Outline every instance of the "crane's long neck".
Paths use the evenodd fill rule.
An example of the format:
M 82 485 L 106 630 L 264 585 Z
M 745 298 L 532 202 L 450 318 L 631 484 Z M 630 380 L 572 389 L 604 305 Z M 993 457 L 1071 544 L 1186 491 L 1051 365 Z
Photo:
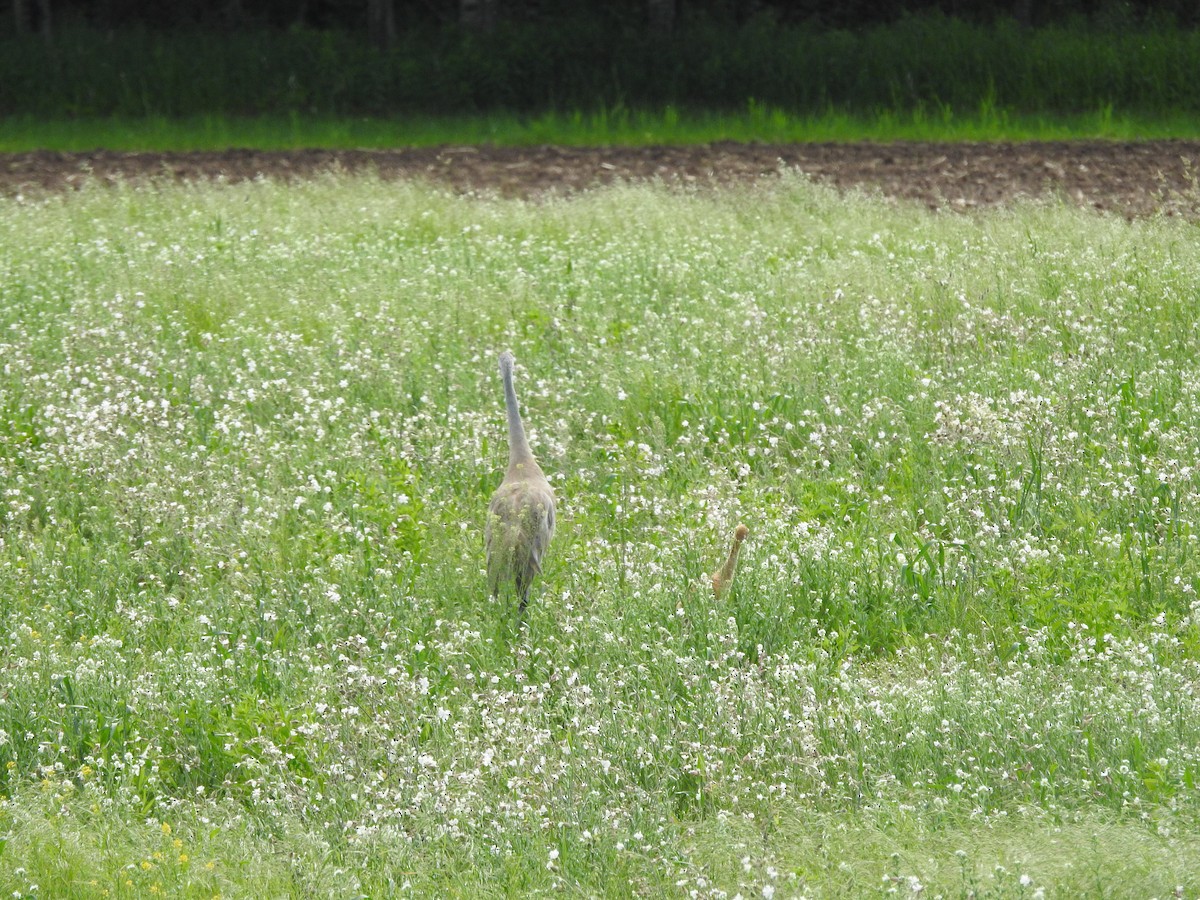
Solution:
M 739 524 L 735 531 L 733 542 L 727 560 L 719 571 L 714 577 L 714 585 L 720 584 L 716 588 L 719 594 L 721 588 L 729 584 L 732 580 L 736 569 L 740 548 L 748 533 L 747 527 L 743 524 Z
M 518 465 L 532 463 L 536 466 L 520 415 L 517 398 L 513 382 L 512 360 L 505 360 L 501 366 L 501 370 L 506 404 L 509 439 L 509 471 L 513 471 Z
M 728 557 L 718 575 L 722 585 L 728 584 L 733 578 L 736 568 L 741 544 L 740 540 L 735 539 L 731 547 Z

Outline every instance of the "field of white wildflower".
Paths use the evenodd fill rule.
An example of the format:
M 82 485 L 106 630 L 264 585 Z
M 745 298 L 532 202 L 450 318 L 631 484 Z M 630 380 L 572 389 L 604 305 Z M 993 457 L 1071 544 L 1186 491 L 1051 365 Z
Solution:
M 306 183 L 97 188 L 42 199 L 0 199 L 0 798 L 0 893 L 16 897 L 510 896 L 553 892 L 620 897 L 1159 897 L 1200 895 L 1200 468 L 1200 242 L 1194 225 L 1165 219 L 1131 223 L 1048 204 L 965 218 L 831 192 L 795 177 L 757 188 L 707 194 L 630 186 L 537 203 L 449 195 L 429 188 L 344 175 Z M 497 354 L 511 347 L 530 440 L 558 495 L 559 529 L 521 631 L 512 605 L 492 603 L 483 577 L 483 514 L 507 458 Z M 751 528 L 732 589 L 715 601 L 708 581 L 739 521 Z

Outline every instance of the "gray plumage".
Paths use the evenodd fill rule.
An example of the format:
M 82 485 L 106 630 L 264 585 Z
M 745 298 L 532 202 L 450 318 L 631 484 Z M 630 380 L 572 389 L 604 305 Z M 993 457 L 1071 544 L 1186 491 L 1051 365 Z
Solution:
M 490 501 L 485 531 L 488 582 L 493 596 L 510 587 L 519 598 L 519 612 L 524 613 L 532 580 L 541 570 L 542 559 L 553 535 L 555 524 L 555 499 L 553 491 L 530 449 L 519 411 L 513 380 L 514 355 L 506 350 L 498 359 L 504 390 L 509 438 L 509 461 L 506 475 Z

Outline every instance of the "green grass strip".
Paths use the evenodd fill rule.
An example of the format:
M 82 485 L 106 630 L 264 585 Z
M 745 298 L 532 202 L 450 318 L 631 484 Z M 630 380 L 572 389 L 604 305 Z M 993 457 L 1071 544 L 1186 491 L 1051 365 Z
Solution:
M 118 151 L 211 151 L 235 148 L 270 150 L 422 147 L 446 144 L 539 145 L 689 145 L 725 141 L 777 143 L 875 141 L 1015 141 L 1092 139 L 1139 140 L 1200 137 L 1200 116 L 1187 114 L 1159 115 L 1115 112 L 1110 108 L 1073 115 L 1022 114 L 983 106 L 960 114 L 949 108 L 856 115 L 834 110 L 817 115 L 792 115 L 779 108 L 755 104 L 740 112 L 684 111 L 672 106 L 656 111 L 622 109 L 526 116 L 508 113 L 436 117 L 423 115 L 391 118 L 301 116 L 236 117 L 218 114 L 177 118 L 159 116 L 56 119 L 22 116 L 0 119 L 0 152 L 113 150 Z

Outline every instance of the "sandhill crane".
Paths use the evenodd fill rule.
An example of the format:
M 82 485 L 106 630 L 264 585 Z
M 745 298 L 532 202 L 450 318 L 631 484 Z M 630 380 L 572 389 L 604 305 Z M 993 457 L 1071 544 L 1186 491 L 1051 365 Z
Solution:
M 533 577 L 540 572 L 543 555 L 553 535 L 555 524 L 555 497 L 552 489 L 531 451 L 520 415 L 513 379 L 514 355 L 506 350 L 499 358 L 499 367 L 504 389 L 509 437 L 509 462 L 505 477 L 490 501 L 485 531 L 488 581 L 493 597 L 510 584 L 519 598 L 519 612 L 523 617 Z
M 723 592 L 733 580 L 740 548 L 748 533 L 748 527 L 740 523 L 736 528 L 731 548 L 728 557 L 723 566 L 712 574 L 711 579 L 714 594 L 714 598 L 719 600 Z

